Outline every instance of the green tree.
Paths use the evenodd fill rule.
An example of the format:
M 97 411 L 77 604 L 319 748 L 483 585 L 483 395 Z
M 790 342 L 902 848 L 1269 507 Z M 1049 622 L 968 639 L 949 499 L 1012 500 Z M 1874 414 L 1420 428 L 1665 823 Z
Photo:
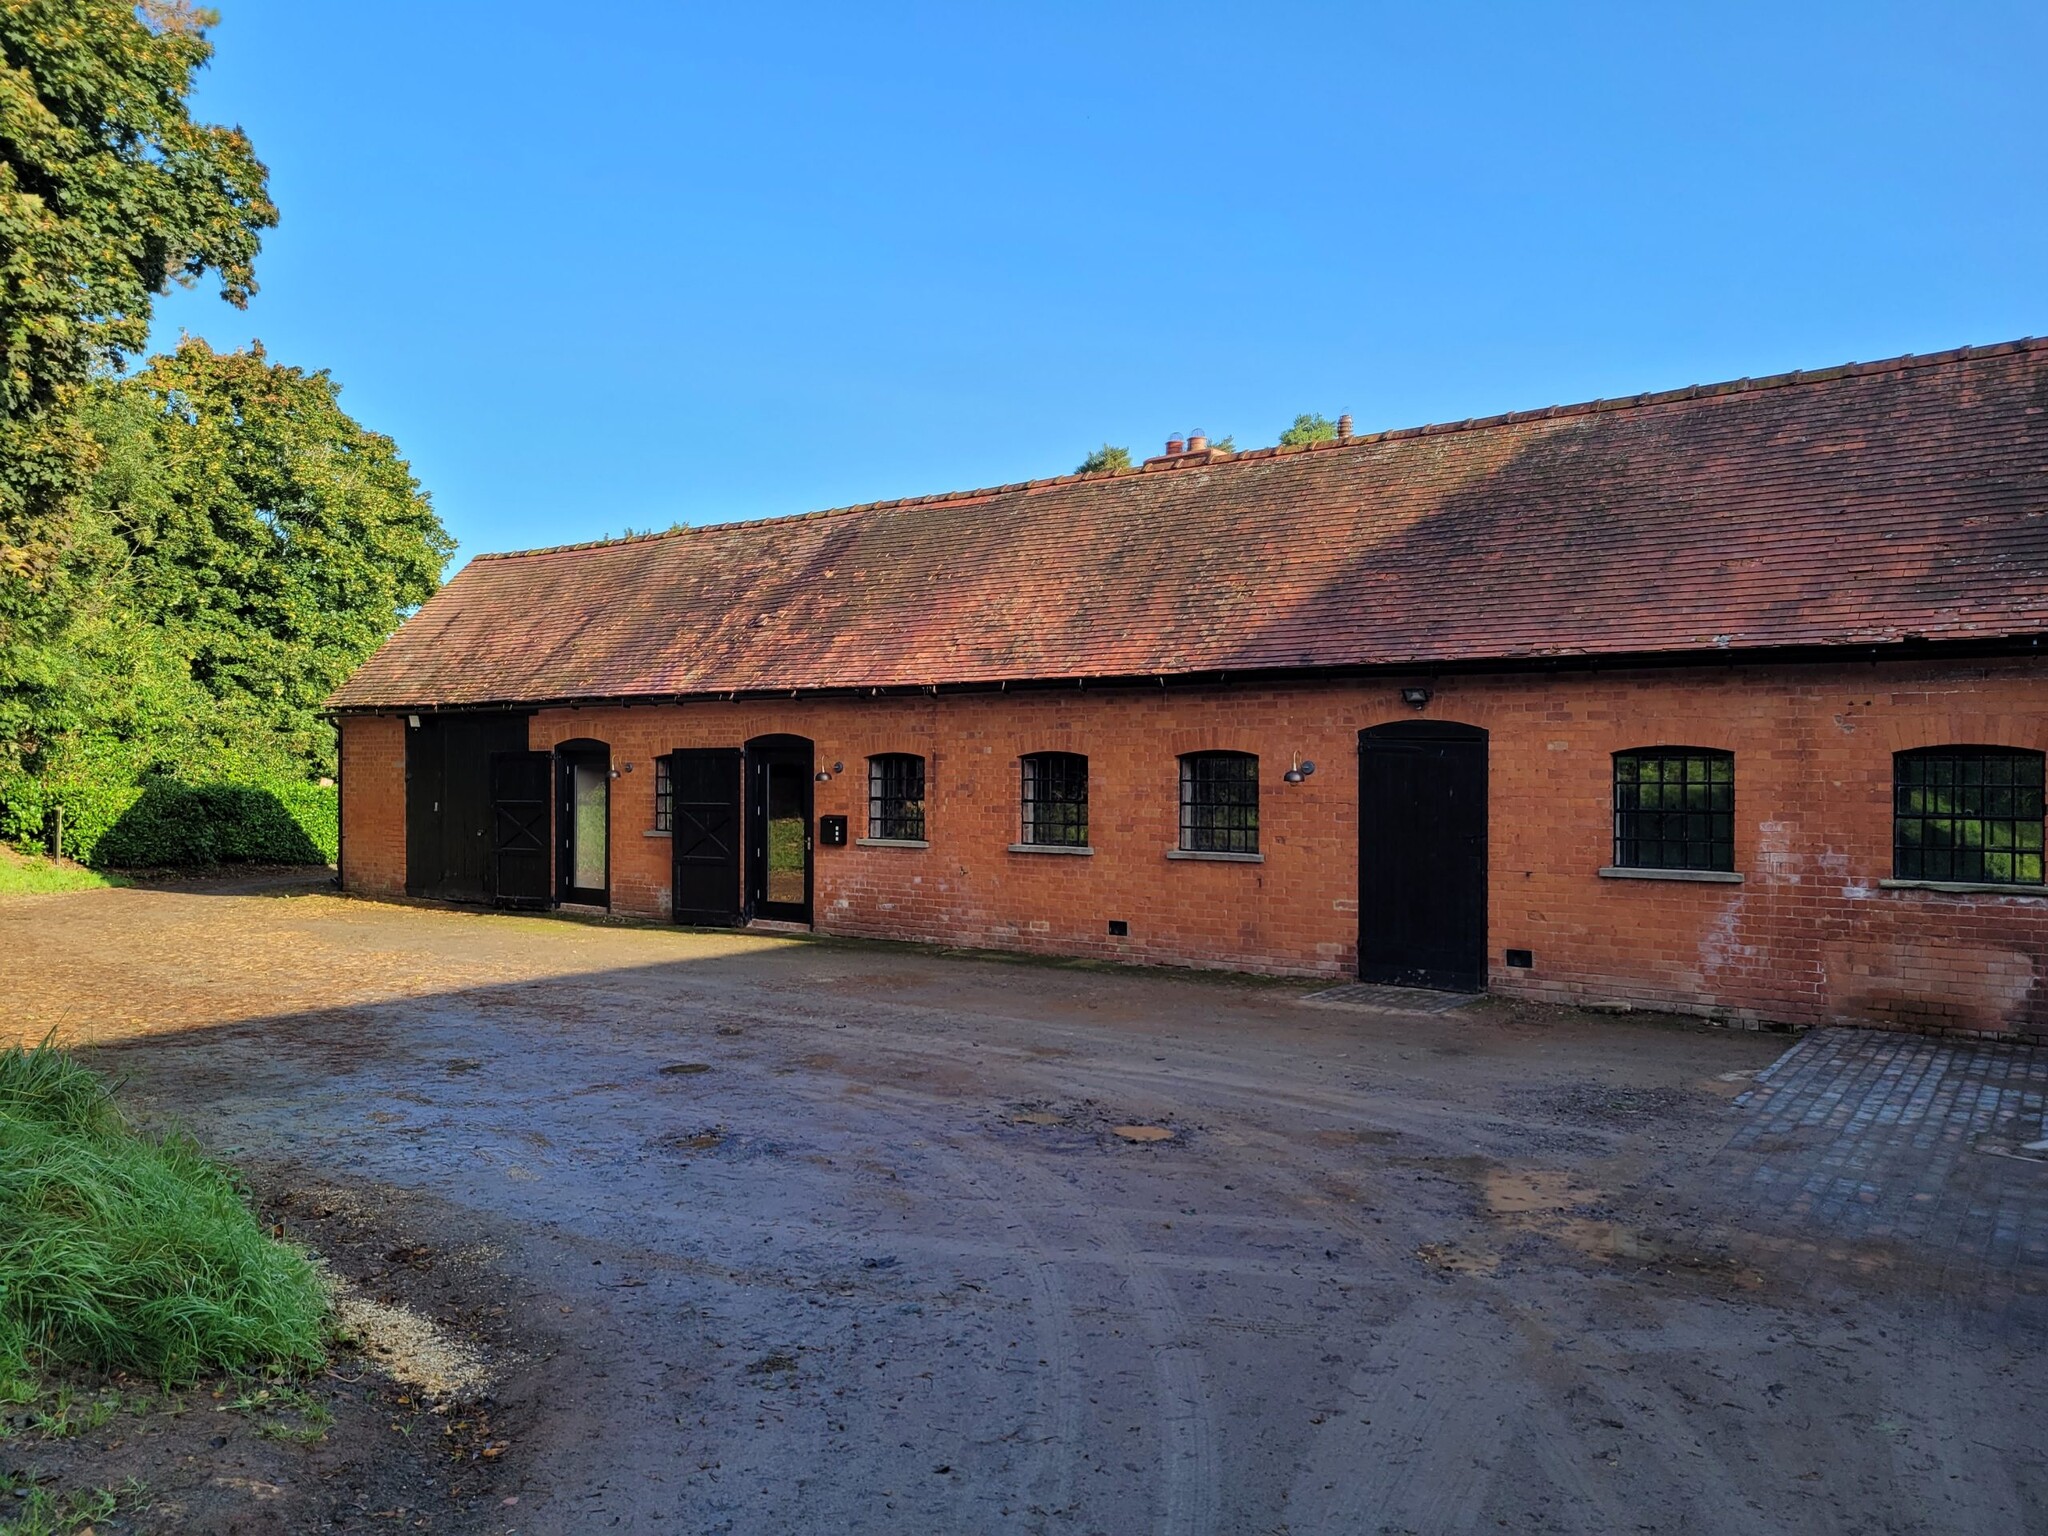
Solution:
M 1087 456 L 1077 468 L 1076 474 L 1097 474 L 1129 469 L 1133 466 L 1128 448 L 1105 444 Z
M 114 584 L 138 624 L 155 628 L 192 681 L 240 732 L 306 772 L 332 770 L 331 731 L 319 714 L 324 699 L 417 606 L 433 594 L 454 545 L 392 439 L 367 430 L 341 409 L 331 376 L 272 363 L 260 347 L 225 354 L 191 338 L 129 379 L 95 385 L 85 415 L 103 456 L 91 497 L 95 517 L 126 551 L 124 579 Z
M 1335 423 L 1319 414 L 1304 413 L 1297 416 L 1292 425 L 1281 434 L 1279 441 L 1281 446 L 1290 447 L 1335 440 L 1337 433 Z
M 217 16 L 180 0 L 0 0 L 0 573 L 37 582 L 50 576 L 65 544 L 68 520 L 91 465 L 91 443 L 76 419 L 79 392 L 95 368 L 113 368 L 145 345 L 155 296 L 214 270 L 227 301 L 242 307 L 255 288 L 253 265 L 262 231 L 277 223 L 264 169 L 241 130 L 193 122 L 186 106 L 195 73 L 212 55 L 206 32 Z

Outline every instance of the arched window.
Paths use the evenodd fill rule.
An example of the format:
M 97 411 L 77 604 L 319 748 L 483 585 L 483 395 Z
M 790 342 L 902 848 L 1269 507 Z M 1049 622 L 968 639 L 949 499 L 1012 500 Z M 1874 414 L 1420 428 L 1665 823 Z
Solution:
M 1637 749 L 1614 753 L 1614 864 L 1622 869 L 1734 871 L 1734 757 L 1725 750 L 1674 746 Z
M 1249 854 L 1258 852 L 1258 758 L 1253 754 L 1223 751 L 1190 753 L 1180 757 L 1180 847 L 1184 851 Z
M 1900 879 L 2039 886 L 2044 883 L 2044 754 L 2039 751 L 1983 746 L 1943 746 L 1898 752 L 1894 756 L 1894 875 Z
M 891 753 L 869 757 L 870 818 L 869 837 L 886 841 L 923 841 L 926 837 L 925 795 L 925 758 L 912 754 Z
M 1021 758 L 1022 843 L 1042 847 L 1086 847 L 1088 843 L 1088 761 L 1085 756 L 1066 752 L 1040 752 Z

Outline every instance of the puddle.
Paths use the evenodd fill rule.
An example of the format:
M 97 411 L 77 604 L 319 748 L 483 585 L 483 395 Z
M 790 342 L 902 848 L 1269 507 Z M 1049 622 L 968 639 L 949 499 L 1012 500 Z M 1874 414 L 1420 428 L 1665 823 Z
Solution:
M 709 1072 L 712 1068 L 708 1063 L 698 1062 L 684 1062 L 666 1065 L 659 1069 L 660 1074 L 665 1076 L 696 1075 Z
M 1158 1143 L 1174 1139 L 1175 1133 L 1170 1129 L 1161 1126 L 1132 1124 L 1111 1127 L 1112 1134 L 1124 1141 L 1134 1143 Z

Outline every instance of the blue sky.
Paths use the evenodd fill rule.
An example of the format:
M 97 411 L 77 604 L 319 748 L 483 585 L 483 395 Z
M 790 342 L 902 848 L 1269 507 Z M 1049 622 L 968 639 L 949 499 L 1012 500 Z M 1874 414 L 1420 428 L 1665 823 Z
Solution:
M 1189 428 L 1269 444 L 1299 411 L 1352 412 L 1362 431 L 2048 332 L 2048 98 L 2039 83 L 2048 7 L 1831 5 L 985 6 L 432 3 L 340 6 L 293 0 L 214 0 L 223 16 L 198 110 L 251 131 L 283 210 L 247 314 L 197 290 L 161 303 L 159 342 L 188 329 L 224 347 L 261 337 L 277 360 L 332 369 L 358 419 L 398 439 L 467 555 L 645 528 L 752 517 L 1062 473 L 1105 439 L 1145 454 Z

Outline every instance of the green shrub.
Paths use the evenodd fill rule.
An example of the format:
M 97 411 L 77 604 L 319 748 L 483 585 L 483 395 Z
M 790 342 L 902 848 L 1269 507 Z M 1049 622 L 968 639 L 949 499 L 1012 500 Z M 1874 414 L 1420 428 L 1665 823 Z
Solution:
M 127 786 L 66 786 L 60 793 L 25 780 L 8 787 L 0 829 L 10 840 L 27 847 L 41 847 L 49 808 L 60 803 L 64 811 L 64 852 L 97 867 L 136 868 L 203 866 L 226 862 L 331 863 L 338 849 L 338 790 L 302 782 L 188 783 L 166 777 L 151 777 Z
M 188 866 L 230 862 L 317 863 L 332 861 L 337 841 L 335 790 L 306 785 L 190 785 L 167 779 L 148 780 L 138 797 L 94 843 L 87 861 L 99 866 L 124 867 Z
M 70 1055 L 48 1045 L 0 1052 L 0 1397 L 37 1362 L 136 1371 L 170 1384 L 190 1381 L 205 1371 L 309 1368 L 323 1359 L 327 1292 L 308 1257 L 262 1233 L 235 1179 L 183 1136 L 144 1137 L 129 1128 L 103 1082 Z

